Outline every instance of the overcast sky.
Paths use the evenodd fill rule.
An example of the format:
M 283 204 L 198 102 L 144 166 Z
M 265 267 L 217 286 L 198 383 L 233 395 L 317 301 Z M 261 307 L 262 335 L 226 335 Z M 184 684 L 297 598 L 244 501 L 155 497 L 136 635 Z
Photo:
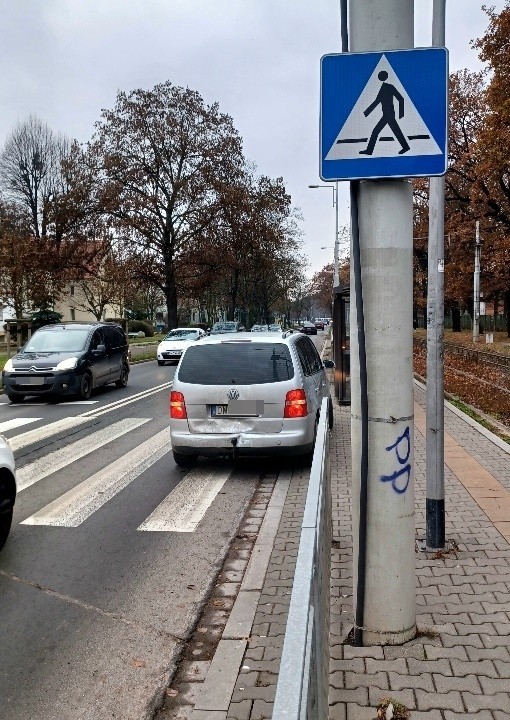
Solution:
M 318 129 L 321 55 L 340 51 L 339 0 L 0 0 L 0 149 L 13 126 L 33 112 L 53 129 L 84 142 L 90 139 L 102 108 L 113 107 L 117 90 L 148 88 L 165 81 L 197 90 L 207 103 L 218 101 L 222 111 L 230 114 L 244 141 L 245 156 L 256 164 L 259 173 L 283 177 L 294 204 L 301 209 L 304 250 L 310 261 L 309 274 L 333 260 L 334 216 L 331 190 L 308 189 L 309 184 L 319 184 Z M 470 46 L 470 40 L 481 36 L 489 24 L 478 0 L 447 0 L 446 43 L 450 51 L 450 70 L 481 68 L 476 53 Z M 415 46 L 429 46 L 433 0 L 415 0 Z M 343 184 L 340 191 L 339 224 L 348 224 L 347 188 Z M 505 0 L 487 0 L 500 12 Z

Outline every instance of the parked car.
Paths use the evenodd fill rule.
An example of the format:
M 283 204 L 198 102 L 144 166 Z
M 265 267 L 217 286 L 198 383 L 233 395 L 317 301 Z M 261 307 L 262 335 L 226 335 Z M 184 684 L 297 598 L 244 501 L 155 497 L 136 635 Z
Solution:
M 228 333 L 234 333 L 240 332 L 240 323 L 236 321 L 222 321 L 214 324 L 210 331 L 210 335 L 214 335 Z
M 6 438 L 0 435 L 0 550 L 4 545 L 8 536 L 12 521 L 13 512 L 16 496 L 15 464 L 13 454 Z
M 282 328 L 281 325 L 277 324 L 270 324 L 268 327 L 268 328 L 270 332 L 282 332 Z
M 269 330 L 269 326 L 267 325 L 259 325 L 257 324 L 252 326 L 251 331 L 252 332 L 268 332 Z
M 175 328 L 169 332 L 163 340 L 159 344 L 157 350 L 157 359 L 158 365 L 165 365 L 166 362 L 178 362 L 182 354 L 185 347 L 192 343 L 197 341 L 206 336 L 205 331 L 199 328 Z
M 312 341 L 303 335 L 285 333 L 281 335 L 243 333 L 234 338 L 210 337 L 186 348 L 176 371 L 170 396 L 170 435 L 175 462 L 181 466 L 190 466 L 199 455 L 212 456 L 247 456 L 302 455 L 308 463 L 313 452 L 317 422 L 323 397 L 329 397 L 329 386 L 321 359 Z M 330 415 L 332 419 L 332 408 L 330 399 Z
M 317 330 L 324 330 L 325 326 L 323 321 L 315 321 L 315 323 L 314 324 Z
M 317 329 L 314 323 L 308 321 L 304 321 L 299 328 L 299 332 L 309 335 L 317 335 Z
M 45 326 L 36 331 L 19 352 L 6 362 L 2 374 L 2 379 L 6 394 L 13 403 L 22 402 L 26 395 L 46 396 L 77 395 L 82 399 L 89 399 L 93 389 L 111 383 L 121 388 L 127 386 L 129 373 L 128 342 L 121 327 L 113 323 L 80 323 L 76 322 Z

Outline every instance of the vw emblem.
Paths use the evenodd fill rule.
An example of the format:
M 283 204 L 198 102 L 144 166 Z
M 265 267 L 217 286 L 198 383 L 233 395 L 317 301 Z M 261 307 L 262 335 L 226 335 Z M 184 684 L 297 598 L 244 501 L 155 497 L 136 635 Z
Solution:
M 235 389 L 230 389 L 227 394 L 228 398 L 232 400 L 237 400 L 239 397 L 239 392 Z

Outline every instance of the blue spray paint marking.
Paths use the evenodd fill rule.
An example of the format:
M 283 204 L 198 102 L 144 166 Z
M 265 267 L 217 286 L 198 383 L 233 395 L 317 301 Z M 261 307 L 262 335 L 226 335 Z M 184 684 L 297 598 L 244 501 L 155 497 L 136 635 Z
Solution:
M 390 475 L 382 475 L 379 479 L 383 482 L 391 482 L 392 489 L 399 494 L 405 493 L 410 482 L 411 470 L 411 466 L 408 462 L 411 453 L 410 430 L 408 425 L 402 435 L 398 437 L 395 443 L 385 448 L 389 452 L 394 450 L 399 465 L 405 465 Z M 405 480 L 405 485 L 400 479 L 404 476 Z

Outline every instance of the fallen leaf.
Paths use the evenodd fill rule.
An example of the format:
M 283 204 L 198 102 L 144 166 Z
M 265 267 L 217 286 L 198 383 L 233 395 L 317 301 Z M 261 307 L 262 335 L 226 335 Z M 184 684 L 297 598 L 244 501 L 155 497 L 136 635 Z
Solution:
M 134 667 L 139 668 L 146 667 L 146 663 L 143 661 L 139 659 L 134 658 L 131 662 L 131 666 Z

